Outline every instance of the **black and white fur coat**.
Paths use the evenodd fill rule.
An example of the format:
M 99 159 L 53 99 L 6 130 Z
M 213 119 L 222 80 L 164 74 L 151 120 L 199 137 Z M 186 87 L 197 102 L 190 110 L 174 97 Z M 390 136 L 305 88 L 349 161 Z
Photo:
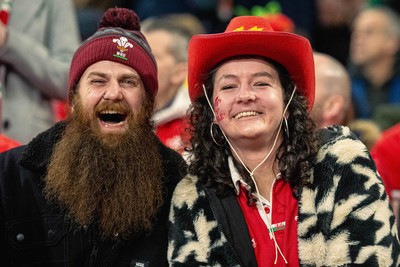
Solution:
M 319 150 L 312 176 L 312 186 L 302 188 L 299 199 L 298 222 L 298 249 L 300 266 L 400 266 L 400 248 L 394 216 L 381 180 L 366 147 L 345 127 L 334 126 L 326 129 L 322 132 L 324 143 Z M 173 197 L 170 213 L 170 225 L 168 255 L 170 266 L 257 266 L 246 225 L 234 195 L 222 198 L 217 197 L 213 188 L 207 188 L 198 181 L 197 177 L 188 175 L 178 184 Z

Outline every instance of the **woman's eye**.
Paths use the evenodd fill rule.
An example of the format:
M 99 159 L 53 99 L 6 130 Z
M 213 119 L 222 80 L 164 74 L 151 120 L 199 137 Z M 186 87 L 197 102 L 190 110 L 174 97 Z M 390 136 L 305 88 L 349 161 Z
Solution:
M 265 87 L 271 85 L 269 83 L 265 82 L 257 82 L 257 84 L 256 82 L 254 86 L 259 87 Z
M 235 85 L 225 85 L 221 87 L 221 90 L 227 90 L 232 89 L 236 87 Z

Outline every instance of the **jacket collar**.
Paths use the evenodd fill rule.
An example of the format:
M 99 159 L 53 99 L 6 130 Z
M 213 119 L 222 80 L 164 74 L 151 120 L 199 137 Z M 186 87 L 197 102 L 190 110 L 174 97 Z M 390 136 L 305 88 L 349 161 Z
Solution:
M 57 123 L 52 127 L 36 136 L 33 140 L 29 142 L 26 148 L 22 154 L 20 162 L 23 166 L 33 170 L 45 170 L 50 160 L 52 153 L 54 147 L 60 139 L 64 131 L 66 124 L 65 120 Z

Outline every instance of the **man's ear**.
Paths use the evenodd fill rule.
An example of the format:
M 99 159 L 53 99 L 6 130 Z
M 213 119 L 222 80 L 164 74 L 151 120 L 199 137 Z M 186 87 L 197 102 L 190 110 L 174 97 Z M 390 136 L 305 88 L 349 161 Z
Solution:
M 68 97 L 70 97 L 69 102 L 69 109 L 72 114 L 74 112 L 74 108 L 76 101 L 77 96 L 77 92 L 74 92 L 73 94 Z
M 323 108 L 324 119 L 327 121 L 331 121 L 333 119 L 337 118 L 343 114 L 344 102 L 344 100 L 342 96 L 338 95 L 333 95 L 328 98 L 325 102 Z
M 174 71 L 171 78 L 171 83 L 177 86 L 180 86 L 185 80 L 187 76 L 188 69 L 188 65 L 187 62 L 179 62 L 181 63 L 177 63 L 174 67 Z

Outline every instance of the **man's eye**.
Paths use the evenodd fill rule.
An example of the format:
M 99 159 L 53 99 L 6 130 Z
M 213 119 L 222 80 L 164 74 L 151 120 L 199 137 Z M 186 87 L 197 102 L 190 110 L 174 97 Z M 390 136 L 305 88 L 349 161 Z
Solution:
M 129 86 L 137 87 L 139 84 L 139 82 L 135 80 L 124 80 L 122 83 Z
M 105 82 L 105 80 L 101 79 L 95 79 L 90 82 L 93 84 L 104 84 Z
M 254 86 L 259 87 L 263 87 L 271 85 L 270 84 L 266 82 L 257 82 L 257 84 L 256 82 Z

